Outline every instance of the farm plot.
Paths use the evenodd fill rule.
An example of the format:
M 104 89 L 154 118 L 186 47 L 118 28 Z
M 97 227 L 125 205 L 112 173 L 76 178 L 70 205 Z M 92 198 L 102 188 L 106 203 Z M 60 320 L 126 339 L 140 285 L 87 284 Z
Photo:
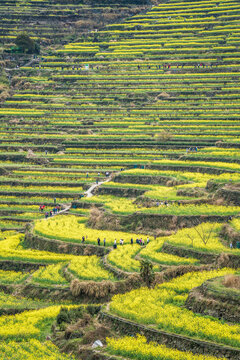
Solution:
M 98 356 L 129 359 L 238 360 L 240 351 L 239 324 L 233 319 L 225 320 L 215 308 L 221 309 L 221 301 L 232 314 L 239 308 L 240 228 L 240 166 L 239 85 L 239 2 L 235 0 L 177 1 L 155 3 L 152 7 L 144 1 L 104 1 L 100 5 L 94 1 L 8 1 L 1 2 L 2 31 L 0 35 L 3 70 L 0 75 L 0 181 L 0 320 L 0 358 L 57 359 L 84 359 Z M 37 43 L 41 38 L 40 55 L 12 53 L 15 36 L 25 30 Z M 199 309 L 190 309 L 188 300 L 197 288 L 202 290 Z M 221 291 L 208 293 L 208 280 L 221 283 Z M 97 338 L 105 345 L 95 353 L 91 346 Z M 93 18 L 102 20 L 98 27 Z M 150 342 L 153 331 L 156 342 Z M 138 336 L 125 337 L 126 332 Z

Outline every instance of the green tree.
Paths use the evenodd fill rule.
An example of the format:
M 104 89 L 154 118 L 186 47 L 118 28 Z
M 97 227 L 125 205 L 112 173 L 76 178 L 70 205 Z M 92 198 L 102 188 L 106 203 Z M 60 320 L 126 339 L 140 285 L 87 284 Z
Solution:
M 149 288 L 150 288 L 155 278 L 155 275 L 153 269 L 153 264 L 150 262 L 146 260 L 141 260 L 140 263 L 140 274 L 143 280 Z
M 16 46 L 20 48 L 22 52 L 30 54 L 35 53 L 39 53 L 39 45 L 25 33 L 22 33 L 18 35 L 15 41 Z

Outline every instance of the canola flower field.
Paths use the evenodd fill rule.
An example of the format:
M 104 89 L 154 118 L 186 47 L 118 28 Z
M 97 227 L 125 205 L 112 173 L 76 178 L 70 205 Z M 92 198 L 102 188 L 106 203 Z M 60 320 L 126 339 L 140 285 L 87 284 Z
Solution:
M 197 355 L 190 352 L 183 352 L 176 350 L 171 349 L 163 345 L 159 345 L 153 342 L 148 343 L 146 337 L 139 335 L 135 338 L 128 336 L 121 338 L 117 339 L 111 338 L 107 338 L 107 347 L 108 351 L 112 354 L 121 356 L 125 356 L 131 359 L 135 359 L 140 360 L 148 358 L 153 360 L 157 359 L 176 360 L 213 360 L 220 359 L 213 356 Z M 220 358 L 221 360 L 225 360 L 225 358 Z
M 94 341 L 100 338 L 104 346 L 97 348 L 104 360 L 111 357 L 140 360 L 238 360 L 240 356 L 240 328 L 235 316 L 226 320 L 223 315 L 233 306 L 239 307 L 239 289 L 236 284 L 240 274 L 240 187 L 239 62 L 240 6 L 238 0 L 168 1 L 123 0 L 97 1 L 37 0 L 21 1 L 3 0 L 0 5 L 1 23 L 0 46 L 1 63 L 0 76 L 0 311 L 0 359 L 85 360 L 88 355 L 97 356 L 92 347 Z M 190 310 L 187 304 L 189 296 L 213 279 L 222 284 L 212 298 L 199 297 L 199 311 Z M 14 47 L 15 38 L 24 31 L 40 46 L 40 54 L 29 54 Z M 114 318 L 118 325 L 132 321 L 139 330 L 130 337 L 123 331 L 116 332 L 106 318 Z M 167 333 L 170 340 L 166 344 L 159 335 L 154 343 L 142 330 L 141 324 L 148 329 Z M 68 320 L 66 312 L 85 308 L 87 303 L 92 309 L 86 317 Z M 143 264 L 151 267 L 153 272 L 144 279 Z M 93 311 L 95 304 L 100 310 L 101 317 Z M 183 344 L 186 338 L 190 345 L 186 350 Z M 201 312 L 202 306 L 211 316 Z M 195 345 L 204 342 L 203 349 Z M 219 312 L 213 307 L 217 301 Z M 176 345 L 175 334 L 180 341 Z
M 179 278 L 163 284 L 151 289 L 142 288 L 123 295 L 118 295 L 114 296 L 110 305 L 111 311 L 123 317 L 146 324 L 155 324 L 160 329 L 197 338 L 203 339 L 235 347 L 239 347 L 239 324 L 233 325 L 224 324 L 219 320 L 197 315 L 186 309 L 182 308 L 187 296 L 188 291 L 194 287 L 198 286 L 207 279 L 231 273 L 231 269 L 222 269 L 224 270 L 198 273 L 190 273 Z M 142 313 L 142 303 L 147 303 L 148 305 Z

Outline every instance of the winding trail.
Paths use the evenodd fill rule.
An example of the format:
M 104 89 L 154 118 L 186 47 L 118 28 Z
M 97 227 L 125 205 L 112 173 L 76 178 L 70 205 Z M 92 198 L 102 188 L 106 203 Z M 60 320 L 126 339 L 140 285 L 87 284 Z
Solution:
M 34 61 L 38 62 L 38 60 L 32 57 L 28 62 L 22 65 L 17 68 L 18 67 L 12 68 L 4 68 L 4 70 L 8 71 L 17 70 L 21 69 L 21 67 L 29 66 L 30 65 L 34 62 L 36 62 Z
M 84 193 L 88 198 L 93 196 L 94 195 L 93 193 L 94 189 L 102 185 L 103 184 L 111 181 L 115 175 L 117 175 L 119 172 L 115 173 L 113 173 L 104 181 L 98 182 L 98 184 L 96 183 L 92 184 L 90 188 Z M 64 209 L 55 214 L 53 214 L 50 218 L 50 216 L 47 218 L 43 218 L 46 220 L 55 216 L 58 215 L 62 214 L 70 210 L 72 205 L 73 204 L 64 204 Z
M 55 214 L 52 214 L 52 216 L 48 216 L 47 218 L 45 217 L 42 219 L 47 220 L 50 218 L 54 218 L 53 217 L 64 213 L 71 209 L 71 206 L 73 205 L 69 204 L 65 204 L 61 206 L 65 207 L 63 208 L 65 209 L 61 210 Z
M 85 197 L 89 197 L 88 198 L 93 196 L 93 193 L 94 189 L 98 187 L 104 183 L 108 181 L 103 181 L 101 182 L 97 183 L 99 184 L 95 183 L 92 185 L 91 186 L 84 194 L 87 196 Z
M 58 213 L 54 214 L 55 215 L 61 214 L 65 212 L 66 212 L 71 209 L 71 204 L 66 204 L 62 205 L 65 206 L 64 209 L 59 211 Z
M 117 175 L 119 172 L 115 173 L 112 173 L 106 180 L 101 182 L 95 183 L 84 193 L 88 198 L 93 196 L 94 195 L 93 193 L 94 189 L 102 185 L 103 184 L 111 181 L 115 175 Z

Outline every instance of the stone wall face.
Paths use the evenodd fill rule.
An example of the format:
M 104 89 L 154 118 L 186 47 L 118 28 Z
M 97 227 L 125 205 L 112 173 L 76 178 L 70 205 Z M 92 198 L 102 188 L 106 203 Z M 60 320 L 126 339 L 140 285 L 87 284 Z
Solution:
M 172 183 L 174 180 L 175 185 L 179 185 L 187 182 L 181 181 L 177 181 L 174 177 L 166 176 L 137 175 L 118 175 L 114 177 L 114 182 L 121 183 L 143 184 L 145 185 L 152 184 L 167 185 L 168 181 Z
M 194 289 L 190 292 L 185 304 L 188 309 L 196 313 L 212 316 L 228 321 L 235 323 L 236 322 L 240 322 L 239 303 L 235 306 L 226 302 L 222 302 L 207 295 L 204 296 L 201 287 Z
M 222 289 L 218 284 L 221 284 L 223 277 L 217 277 L 206 281 L 200 286 L 195 288 L 190 291 L 187 299 L 185 304 L 187 308 L 196 313 L 213 316 L 228 321 L 235 323 L 240 322 L 240 315 L 239 311 L 240 303 L 240 291 L 229 288 Z
M 240 204 L 240 190 L 236 189 L 231 189 L 233 188 L 224 187 L 226 188 L 222 188 L 217 191 L 217 196 L 222 198 L 229 202 L 230 202 L 235 205 L 239 206 Z
M 166 253 L 188 258 L 190 257 L 198 259 L 202 264 L 210 264 L 216 261 L 218 256 L 218 255 L 210 253 L 198 251 L 193 249 L 185 248 L 172 245 L 165 242 L 162 248 L 162 251 Z
M 94 193 L 99 195 L 103 195 L 103 194 L 116 196 L 123 197 L 136 197 L 144 194 L 145 192 L 145 190 L 143 190 L 131 188 L 106 187 L 102 186 L 103 187 L 97 187 L 94 191 Z
M 27 232 L 24 241 L 26 245 L 34 249 L 50 251 L 60 253 L 78 255 L 86 255 L 90 256 L 92 255 L 96 255 L 100 257 L 103 256 L 109 252 L 109 249 L 100 246 L 96 246 L 89 244 L 82 244 L 66 242 L 58 240 L 44 238 L 29 232 Z
M 179 216 L 173 215 L 152 213 L 141 213 L 141 210 L 129 215 L 119 215 L 110 213 L 106 211 L 103 211 L 101 217 L 101 221 L 99 220 L 100 225 L 99 229 L 107 229 L 111 230 L 128 231 L 130 228 L 132 232 L 141 230 L 145 233 L 154 230 L 159 230 L 159 229 L 168 231 L 180 229 L 188 227 L 192 227 L 205 222 L 217 222 L 222 223 L 227 221 L 229 217 L 228 216 L 208 215 L 199 215 Z M 98 228 L 99 223 L 96 226 L 96 222 L 91 222 L 91 217 L 87 224 L 94 228 Z
M 123 227 L 130 223 L 134 230 L 141 222 L 141 226 L 145 229 L 155 229 L 174 230 L 179 228 L 192 227 L 198 223 L 207 222 L 222 222 L 227 221 L 228 216 L 218 216 L 214 215 L 210 216 L 177 216 L 173 215 L 151 214 L 142 213 L 138 212 L 128 216 L 119 216 L 120 223 Z
M 211 174 L 216 174 L 216 175 L 224 173 L 227 170 L 223 170 L 211 167 L 204 167 L 198 166 L 200 167 L 194 166 L 183 166 L 175 165 L 177 166 L 159 165 L 146 165 L 145 167 L 146 169 L 161 170 L 170 170 L 188 172 L 197 172 Z M 232 173 L 236 173 L 235 172 L 234 170 L 228 170 L 228 172 Z
M 185 247 L 175 246 L 166 242 L 165 242 L 162 248 L 163 252 L 183 257 L 188 257 L 186 258 L 192 257 L 198 259 L 199 259 L 200 263 L 205 264 L 211 264 L 216 268 L 228 267 L 232 268 L 237 269 L 240 267 L 240 256 L 233 254 L 229 253 L 217 254 L 206 252 Z
M 29 272 L 33 270 L 38 270 L 40 266 L 46 266 L 46 264 L 38 263 L 34 263 L 18 261 L 5 260 L 1 260 L 0 263 L 0 269 L 3 270 L 7 271 L 8 270 L 18 271 Z

